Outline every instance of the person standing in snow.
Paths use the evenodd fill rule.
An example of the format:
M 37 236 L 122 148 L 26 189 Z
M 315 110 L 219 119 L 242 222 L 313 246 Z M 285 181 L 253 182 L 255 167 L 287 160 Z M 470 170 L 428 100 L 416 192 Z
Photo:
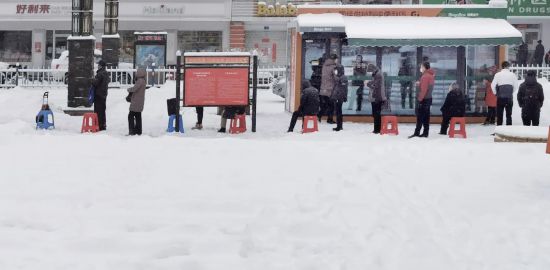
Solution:
M 128 117 L 129 131 L 129 135 L 142 135 L 142 113 L 144 106 L 145 95 L 146 85 L 146 72 L 145 68 L 138 68 L 136 75 L 136 80 L 135 85 L 127 90 L 130 94 L 130 104 Z
M 465 98 L 463 92 L 459 88 L 458 83 L 454 82 L 449 86 L 449 91 L 447 95 L 443 105 L 440 109 L 442 113 L 442 121 L 439 135 L 447 135 L 447 132 L 451 118 L 456 117 L 464 117 L 465 113 Z
M 94 94 L 94 111 L 98 117 L 99 130 L 106 130 L 106 100 L 108 93 L 108 85 L 110 81 L 110 77 L 106 70 L 106 64 L 102 59 L 98 63 L 98 69 L 95 77 L 92 81 L 92 85 L 95 89 Z
M 323 115 L 327 115 L 327 123 L 334 124 L 333 118 L 334 108 L 330 98 L 334 89 L 335 82 L 334 79 L 334 71 L 337 65 L 338 56 L 335 54 L 331 54 L 329 58 L 325 60 L 322 69 L 322 77 L 320 91 L 320 101 L 321 106 L 320 111 L 318 116 L 320 122 Z
M 528 71 L 524 82 L 520 85 L 518 93 L 517 98 L 519 105 L 522 109 L 522 120 L 524 126 L 538 126 L 540 117 L 540 110 L 542 106 L 544 101 L 544 97 L 543 88 L 541 84 L 537 82 L 536 72 L 532 70 Z
M 508 61 L 504 61 L 501 65 L 502 69 L 500 72 L 496 73 L 493 80 L 491 84 L 492 91 L 497 97 L 497 125 L 499 126 L 503 124 L 503 116 L 505 110 L 506 112 L 506 125 L 512 125 L 513 94 L 517 87 L 517 77 L 514 73 L 509 70 L 510 65 Z
M 418 137 L 423 137 L 427 138 L 429 135 L 430 115 L 430 111 L 432 102 L 432 94 L 435 83 L 435 73 L 433 69 L 431 69 L 430 63 L 426 61 L 427 62 L 423 62 L 420 68 L 421 76 L 420 80 L 416 84 L 420 89 L 417 96 L 418 106 L 416 110 L 417 121 L 416 122 L 416 127 L 413 135 L 409 136 L 409 138 Z M 423 132 L 424 133 L 420 134 L 422 127 L 424 128 Z
M 302 83 L 302 89 L 300 103 L 298 110 L 293 113 L 291 120 L 290 125 L 287 132 L 293 132 L 296 122 L 299 117 L 310 116 L 317 116 L 319 109 L 320 102 L 319 99 L 319 94 L 318 90 L 311 85 L 309 81 L 305 80 Z
M 487 115 L 485 121 L 483 125 L 494 125 L 495 123 L 496 113 L 497 99 L 496 95 L 492 92 L 491 84 L 493 80 L 493 71 L 489 71 L 489 76 L 485 79 L 483 81 L 486 87 L 486 94 L 485 101 L 487 108 Z
M 519 46 L 518 51 L 516 56 L 516 60 L 517 64 L 521 66 L 525 66 L 527 65 L 528 55 L 528 46 L 525 42 L 521 42 L 523 43 Z
M 356 111 L 361 111 L 362 109 L 362 105 L 364 90 L 364 84 L 362 80 L 353 80 L 351 85 L 357 87 L 355 95 L 356 95 L 356 102 L 357 106 Z M 362 55 L 357 55 L 353 70 L 353 76 L 356 77 L 362 77 L 366 76 L 366 66 L 364 61 L 363 63 L 363 59 Z M 349 105 L 349 109 L 352 109 L 353 105 L 353 101 L 350 101 Z M 353 93 L 352 96 L 353 98 Z
M 343 103 L 347 101 L 348 89 L 348 80 L 344 73 L 344 67 L 341 65 L 337 65 L 333 72 L 334 80 L 334 88 L 331 94 L 331 101 L 334 105 L 336 113 L 336 124 L 337 124 L 336 128 L 333 128 L 334 131 L 341 131 L 343 128 L 343 115 L 342 111 Z
M 545 58 L 545 62 L 546 66 L 550 66 L 550 50 L 546 53 Z
M 202 130 L 203 126 L 202 127 L 202 123 L 204 112 L 204 107 L 198 106 L 199 107 L 195 107 L 196 112 L 197 116 L 197 121 L 195 126 L 191 128 L 194 130 Z
M 385 90 L 385 83 L 383 74 L 376 65 L 369 65 L 369 71 L 372 71 L 372 76 L 373 80 L 369 81 L 366 81 L 366 85 L 369 89 L 369 101 L 371 102 L 373 118 L 374 118 L 374 127 L 373 134 L 379 134 L 381 130 L 381 113 L 383 104 L 387 101 Z
M 542 44 L 542 40 L 538 40 L 533 57 L 533 64 L 537 66 L 542 66 L 544 58 L 545 50 L 544 46 Z

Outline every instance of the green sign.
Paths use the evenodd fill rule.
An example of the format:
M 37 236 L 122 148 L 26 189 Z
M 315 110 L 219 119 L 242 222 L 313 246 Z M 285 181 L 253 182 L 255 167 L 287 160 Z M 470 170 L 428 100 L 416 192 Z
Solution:
M 550 16 L 550 0 L 508 0 L 508 16 Z

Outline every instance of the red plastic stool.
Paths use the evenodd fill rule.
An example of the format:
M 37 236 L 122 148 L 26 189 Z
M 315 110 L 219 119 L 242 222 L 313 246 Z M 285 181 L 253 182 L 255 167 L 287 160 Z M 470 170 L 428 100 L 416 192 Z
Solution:
M 244 114 L 240 114 L 242 115 L 236 115 L 232 120 L 231 118 L 230 127 L 229 133 L 233 134 L 237 134 L 246 132 L 246 115 Z
M 383 116 L 382 119 L 381 135 L 387 134 L 392 135 L 399 135 L 398 126 L 398 121 L 396 116 Z M 391 128 L 388 128 L 388 124 L 391 124 Z
M 98 118 L 98 117 L 96 113 L 85 113 L 83 116 L 82 126 L 81 131 L 81 133 L 87 132 L 91 132 L 94 133 L 99 131 Z
M 306 133 L 317 132 L 318 130 L 318 117 L 316 116 L 305 116 L 303 117 L 302 128 L 302 133 Z M 312 127 L 309 127 L 309 125 L 312 121 L 313 125 Z
M 467 138 L 466 131 L 466 119 L 463 117 L 452 117 L 450 123 L 449 138 L 461 137 L 462 138 Z M 456 131 L 455 126 L 456 124 L 460 124 L 460 129 Z

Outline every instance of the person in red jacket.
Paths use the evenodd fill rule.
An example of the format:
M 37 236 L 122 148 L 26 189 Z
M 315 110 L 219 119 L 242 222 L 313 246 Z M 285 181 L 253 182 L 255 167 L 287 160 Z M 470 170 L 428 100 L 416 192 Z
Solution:
M 495 123 L 496 114 L 497 98 L 496 96 L 492 90 L 492 86 L 491 85 L 493 78 L 493 72 L 489 71 L 490 76 L 488 78 L 484 79 L 484 83 L 486 87 L 486 93 L 485 102 L 488 109 L 486 119 L 483 125 L 494 125 Z
M 420 79 L 416 84 L 420 89 L 417 96 L 418 106 L 416 112 L 417 118 L 416 127 L 413 135 L 409 136 L 409 138 L 418 137 L 428 137 L 429 133 L 430 117 L 430 111 L 432 103 L 432 94 L 435 82 L 435 74 L 434 70 L 430 68 L 430 63 L 426 61 L 427 62 L 423 62 L 420 68 L 422 75 Z M 423 132 L 424 133 L 420 134 L 422 127 L 424 128 Z

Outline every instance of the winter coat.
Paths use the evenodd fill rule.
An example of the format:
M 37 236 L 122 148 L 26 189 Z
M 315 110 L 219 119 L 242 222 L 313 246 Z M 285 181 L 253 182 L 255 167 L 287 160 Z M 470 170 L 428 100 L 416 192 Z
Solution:
M 299 111 L 300 111 L 305 115 L 317 115 L 319 111 L 320 102 L 319 93 L 317 89 L 313 87 L 308 83 L 304 83 L 302 86 L 303 89 L 301 95 Z
M 541 65 L 543 62 L 543 60 L 545 52 L 544 46 L 542 44 L 538 44 L 535 49 L 535 51 L 533 57 L 534 64 L 536 64 Z
M 104 99 L 106 99 L 108 94 L 108 85 L 110 81 L 110 77 L 105 68 L 106 67 L 100 67 L 97 71 L 96 75 L 92 82 L 92 84 L 95 90 L 94 94 L 96 95 L 94 96 Z
M 144 107 L 144 103 L 146 86 L 146 70 L 143 68 L 139 68 L 136 73 L 136 81 L 134 86 L 128 89 L 128 92 L 131 93 L 131 98 L 130 111 L 135 112 L 142 112 Z
M 348 80 L 346 76 L 344 74 L 344 67 L 340 65 L 337 68 L 338 72 L 338 75 L 333 75 L 334 79 L 334 88 L 330 97 L 331 99 L 345 102 L 347 101 L 348 89 Z
M 550 50 L 546 53 L 545 57 L 545 61 L 546 65 L 550 65 Z
M 524 109 L 532 109 L 539 110 L 542 106 L 544 101 L 544 97 L 543 88 L 541 84 L 537 82 L 537 77 L 527 76 L 524 82 L 520 85 L 517 97 L 520 108 L 521 107 Z
M 385 82 L 384 77 L 381 71 L 377 70 L 373 73 L 373 79 L 367 83 L 367 87 L 369 87 L 370 88 L 369 97 L 370 102 L 383 102 L 387 100 L 385 92 Z
M 353 72 L 353 76 L 356 77 L 362 77 L 366 76 L 366 67 L 363 61 L 362 63 L 357 63 L 354 67 Z M 352 81 L 352 86 L 363 86 L 363 80 L 357 80 L 357 79 Z
M 222 116 L 222 117 L 226 119 L 231 119 L 235 118 L 236 115 L 245 114 L 245 112 L 246 110 L 244 106 L 229 106 L 224 108 Z
M 330 97 L 334 88 L 334 69 L 336 68 L 337 64 L 336 64 L 334 59 L 326 59 L 323 65 L 322 72 L 320 95 Z
M 445 116 L 454 117 L 463 117 L 465 113 L 465 98 L 463 92 L 459 88 L 455 88 L 448 93 L 444 102 L 440 110 Z
M 496 107 L 497 105 L 497 98 L 492 89 L 490 80 L 487 81 L 489 81 L 486 86 L 486 95 L 485 100 L 486 106 L 491 107 Z
M 519 46 L 517 57 L 517 59 L 516 59 L 518 64 L 524 66 L 527 64 L 528 52 L 528 45 L 524 43 L 523 44 Z
M 428 69 L 423 73 L 420 79 L 419 86 L 420 90 L 417 98 L 420 103 L 426 99 L 432 99 L 432 94 L 435 83 L 435 71 L 432 69 Z
M 491 88 L 494 94 L 499 98 L 507 98 L 512 99 L 514 91 L 517 89 L 517 76 L 512 72 L 508 69 L 502 69 L 500 72 L 496 73 L 493 80 L 491 84 Z

